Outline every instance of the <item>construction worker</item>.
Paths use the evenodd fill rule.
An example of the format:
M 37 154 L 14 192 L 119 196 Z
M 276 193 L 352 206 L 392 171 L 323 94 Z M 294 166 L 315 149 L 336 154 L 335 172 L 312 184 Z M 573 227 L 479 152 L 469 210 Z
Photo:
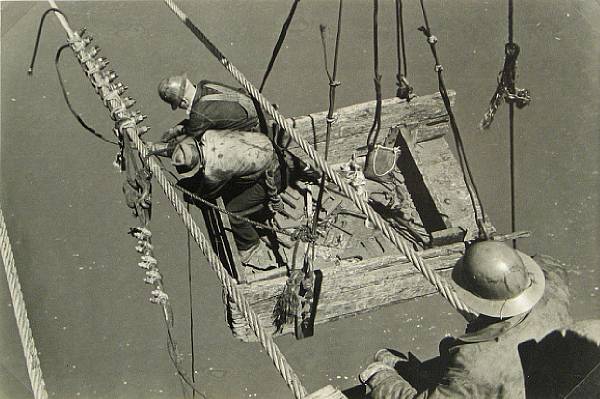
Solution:
M 288 172 L 285 163 L 280 161 L 269 138 L 260 132 L 256 132 L 208 129 L 201 137 L 179 136 L 171 156 L 172 163 L 183 178 L 178 184 L 193 193 L 205 199 L 212 199 L 221 196 L 228 211 L 264 223 L 274 212 L 282 210 L 282 205 L 278 194 L 285 188 Z M 236 245 L 240 253 L 242 262 L 246 263 L 261 245 L 258 232 L 251 223 L 231 216 L 230 220 Z
M 387 349 L 380 350 L 375 356 L 375 362 L 369 365 L 359 376 L 360 381 L 371 389 L 372 399 L 445 398 L 525 398 L 525 379 L 520 354 L 521 344 L 525 342 L 538 342 L 550 332 L 571 322 L 568 312 L 568 289 L 560 274 L 560 265 L 544 257 L 535 258 L 543 265 L 543 269 L 534 259 L 498 241 L 483 241 L 472 245 L 454 268 L 451 282 L 459 298 L 469 307 L 481 315 L 468 324 L 465 334 L 457 338 L 446 338 L 440 345 L 438 377 L 427 380 L 425 373 L 401 356 L 397 356 Z M 426 381 L 418 392 L 401 374 L 411 380 L 410 373 L 416 381 Z
M 170 104 L 173 110 L 180 109 L 186 110 L 188 118 L 167 131 L 162 138 L 162 142 L 169 142 L 177 136 L 184 135 L 200 137 L 207 129 L 252 130 L 258 126 L 258 118 L 256 109 L 252 100 L 243 89 L 236 88 L 219 83 L 203 80 L 195 86 L 185 74 L 168 77 L 162 80 L 158 86 L 159 95 L 162 100 Z

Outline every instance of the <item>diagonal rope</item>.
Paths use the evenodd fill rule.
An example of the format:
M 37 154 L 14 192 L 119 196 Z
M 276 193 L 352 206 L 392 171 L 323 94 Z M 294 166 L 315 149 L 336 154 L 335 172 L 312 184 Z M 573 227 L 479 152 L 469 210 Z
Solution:
M 237 282 L 227 271 L 190 213 L 163 171 L 161 164 L 157 161 L 155 156 L 151 157 L 150 150 L 139 136 L 136 119 L 132 113 L 128 111 L 124 101 L 118 92 L 105 87 L 100 87 L 99 93 L 111 114 L 116 116 L 120 134 L 129 137 L 142 159 L 146 159 L 148 167 L 158 182 L 177 213 L 207 259 L 210 266 L 216 274 L 226 292 L 238 306 L 253 331 L 296 398 L 304 398 L 307 393 L 298 376 L 291 367 L 270 334 L 262 327 L 259 317 L 251 307 L 242 290 L 238 287 Z M 77 56 L 86 51 L 81 39 L 72 30 L 64 18 L 59 19 L 68 36 L 73 50 Z M 88 66 L 81 64 L 91 82 L 92 80 L 100 77 L 100 71 L 88 71 Z M 57 8 L 53 0 L 48 0 L 52 7 Z
M 193 23 L 179 7 L 171 0 L 162 0 L 173 12 L 192 32 L 233 76 L 248 92 L 251 96 L 257 100 L 265 111 L 274 118 L 280 127 L 284 128 L 316 165 L 320 169 L 339 187 L 343 193 L 351 199 L 354 203 L 411 262 L 428 281 L 435 286 L 442 296 L 448 300 L 453 307 L 466 317 L 470 318 L 477 315 L 474 311 L 468 308 L 451 288 L 447 282 L 436 273 L 426 266 L 421 256 L 414 250 L 409 242 L 402 238 L 384 221 L 382 217 L 373 210 L 342 177 L 335 172 L 332 168 L 316 151 L 312 146 L 297 133 L 291 123 L 283 117 L 265 97 L 244 76 Z
M 25 357 L 27 369 L 29 376 L 33 393 L 35 399 L 47 399 L 48 395 L 46 390 L 39 359 L 32 333 L 24 299 L 16 268 L 12 249 L 2 211 L 0 208 L 0 249 L 13 306 L 12 305 Z

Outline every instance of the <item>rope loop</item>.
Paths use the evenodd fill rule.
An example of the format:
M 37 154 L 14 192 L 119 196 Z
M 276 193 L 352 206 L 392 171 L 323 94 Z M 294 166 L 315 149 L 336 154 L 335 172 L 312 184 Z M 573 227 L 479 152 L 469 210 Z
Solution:
M 334 115 L 330 118 L 331 117 L 326 117 L 326 122 L 329 124 L 336 124 L 338 122 L 339 118 L 339 114 L 335 113 L 337 114 L 332 114 Z

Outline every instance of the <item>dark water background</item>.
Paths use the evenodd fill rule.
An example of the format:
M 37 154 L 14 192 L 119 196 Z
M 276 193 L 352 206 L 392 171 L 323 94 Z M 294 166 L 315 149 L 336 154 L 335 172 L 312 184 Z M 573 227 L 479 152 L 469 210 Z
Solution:
M 132 239 L 125 234 L 134 223 L 120 193 L 122 178 L 111 165 L 116 150 L 87 134 L 69 114 L 61 96 L 53 64 L 54 52 L 66 37 L 53 16 L 48 16 L 33 78 L 26 75 L 38 21 L 47 4 L 43 2 L 1 2 L 1 199 L 49 393 L 58 398 L 141 398 L 182 397 L 181 388 L 165 351 L 165 332 L 159 308 L 148 303 L 149 287 L 143 284 Z M 598 269 L 599 176 L 600 3 L 593 1 L 539 1 L 515 2 L 515 40 L 522 46 L 517 86 L 531 89 L 533 103 L 516 114 L 517 229 L 530 229 L 534 236 L 519 243 L 523 251 L 550 254 L 569 264 L 575 319 L 599 317 L 600 278 Z M 483 203 L 500 232 L 510 228 L 509 203 L 507 107 L 503 105 L 490 132 L 480 133 L 477 126 L 494 89 L 506 39 L 506 1 L 427 1 L 430 23 L 439 40 L 438 49 L 448 86 L 458 92 L 455 110 Z M 194 81 L 205 78 L 235 83 L 221 67 L 161 2 L 80 2 L 59 2 L 75 28 L 86 25 L 144 113 L 150 114 L 151 140 L 184 116 L 173 112 L 156 95 L 156 83 L 166 75 L 186 71 Z M 436 296 L 317 327 L 314 338 L 296 342 L 292 336 L 276 340 L 310 392 L 330 383 L 345 389 L 357 384 L 356 375 L 381 346 L 411 351 L 424 360 L 436 354 L 439 339 L 462 330 L 463 322 L 444 301 Z M 290 397 L 287 388 L 259 345 L 236 342 L 225 325 L 220 286 L 197 249 L 193 251 L 193 299 L 196 379 L 209 398 Z M 323 67 L 318 25 L 328 24 L 332 43 L 338 4 L 333 1 L 302 1 L 265 93 L 288 117 L 326 109 L 328 88 Z M 180 5 L 252 82 L 259 83 L 291 1 L 200 1 Z M 185 230 L 157 185 L 152 226 L 157 255 L 175 311 L 178 342 L 190 369 L 189 307 Z M 372 1 L 346 1 L 345 6 L 339 72 L 338 107 L 373 99 L 372 66 Z M 23 398 L 31 396 L 6 284 L 0 283 L 0 398 Z M 419 95 L 437 91 L 432 58 L 423 35 L 415 30 L 423 22 L 416 1 L 405 1 L 409 78 Z M 111 121 L 68 51 L 61 64 L 72 103 L 91 125 L 110 136 Z M 394 1 L 380 3 L 380 62 L 384 97 L 392 97 L 395 91 Z

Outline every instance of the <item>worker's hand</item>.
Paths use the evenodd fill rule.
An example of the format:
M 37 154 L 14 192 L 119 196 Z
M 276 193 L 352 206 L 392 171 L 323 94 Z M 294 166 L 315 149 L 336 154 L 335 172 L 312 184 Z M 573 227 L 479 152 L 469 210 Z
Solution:
M 269 211 L 274 214 L 277 213 L 283 213 L 284 211 L 284 205 L 283 201 L 279 198 L 278 197 L 278 201 L 269 201 L 268 206 Z
M 373 362 L 364 370 L 359 374 L 359 379 L 361 383 L 368 386 L 369 388 L 373 389 L 388 379 L 398 375 L 394 368 L 387 365 L 381 362 Z
M 168 130 L 169 131 L 165 132 L 161 138 L 162 143 L 167 143 L 184 134 L 184 126 L 180 125 L 176 125 Z

